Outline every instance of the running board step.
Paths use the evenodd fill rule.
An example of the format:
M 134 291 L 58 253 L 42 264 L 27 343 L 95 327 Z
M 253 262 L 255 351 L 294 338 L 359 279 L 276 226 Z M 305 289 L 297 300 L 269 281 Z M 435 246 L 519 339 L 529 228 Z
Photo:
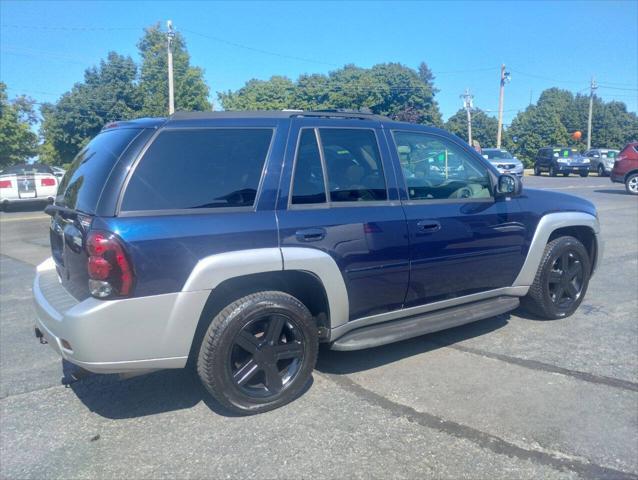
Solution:
M 519 297 L 500 296 L 494 298 L 475 302 L 424 314 L 363 327 L 346 333 L 332 344 L 331 349 L 344 351 L 364 349 L 379 346 L 458 326 L 502 314 L 517 308 L 519 304 Z

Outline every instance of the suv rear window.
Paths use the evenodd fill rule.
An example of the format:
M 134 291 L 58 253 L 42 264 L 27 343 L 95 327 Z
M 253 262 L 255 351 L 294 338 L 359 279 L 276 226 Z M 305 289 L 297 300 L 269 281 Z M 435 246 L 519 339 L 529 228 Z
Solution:
M 233 207 L 248 207 L 254 204 L 259 184 L 273 133 L 273 129 L 257 128 L 215 128 L 190 130 L 175 129 L 161 132 L 144 155 L 130 180 L 122 202 L 121 211 L 146 211 Z
M 56 200 L 56 204 L 91 214 L 95 212 L 100 195 L 107 179 L 113 167 L 120 156 L 131 142 L 143 130 L 138 128 L 121 128 L 104 131 L 98 135 L 78 153 L 60 184 Z

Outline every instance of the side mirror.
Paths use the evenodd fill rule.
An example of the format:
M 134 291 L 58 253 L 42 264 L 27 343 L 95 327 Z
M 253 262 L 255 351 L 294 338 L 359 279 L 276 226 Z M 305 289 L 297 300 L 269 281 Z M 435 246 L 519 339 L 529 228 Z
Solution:
M 522 191 L 522 181 L 518 176 L 509 174 L 501 174 L 498 178 L 496 189 L 496 196 L 503 196 L 514 197 L 520 195 Z

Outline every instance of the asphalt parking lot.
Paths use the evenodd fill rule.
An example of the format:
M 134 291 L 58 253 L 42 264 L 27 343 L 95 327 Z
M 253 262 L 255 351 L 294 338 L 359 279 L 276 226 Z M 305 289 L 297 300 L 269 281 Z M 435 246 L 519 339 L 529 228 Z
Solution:
M 623 186 L 595 176 L 584 178 L 525 177 L 525 186 L 560 190 L 590 199 L 597 205 L 606 246 L 604 259 L 577 314 L 561 321 L 536 321 L 518 312 L 380 348 L 357 352 L 322 351 L 312 385 L 300 399 L 279 410 L 248 418 L 227 416 L 208 398 L 194 376 L 186 371 L 166 371 L 122 381 L 116 376 L 92 375 L 65 387 L 60 381 L 69 370 L 48 346 L 40 346 L 34 337 L 31 286 L 35 266 L 48 256 L 48 216 L 28 209 L 0 214 L 0 472 L 1 478 L 300 478 L 426 478 L 638 478 L 638 198 L 625 194 Z

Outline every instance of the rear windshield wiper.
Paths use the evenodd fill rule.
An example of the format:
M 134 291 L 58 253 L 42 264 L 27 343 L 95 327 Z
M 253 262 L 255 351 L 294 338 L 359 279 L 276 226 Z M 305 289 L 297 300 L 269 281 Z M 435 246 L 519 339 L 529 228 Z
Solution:
M 77 218 L 78 212 L 69 208 L 51 204 L 44 209 L 44 213 L 54 218 L 58 213 L 61 217 L 69 219 Z

